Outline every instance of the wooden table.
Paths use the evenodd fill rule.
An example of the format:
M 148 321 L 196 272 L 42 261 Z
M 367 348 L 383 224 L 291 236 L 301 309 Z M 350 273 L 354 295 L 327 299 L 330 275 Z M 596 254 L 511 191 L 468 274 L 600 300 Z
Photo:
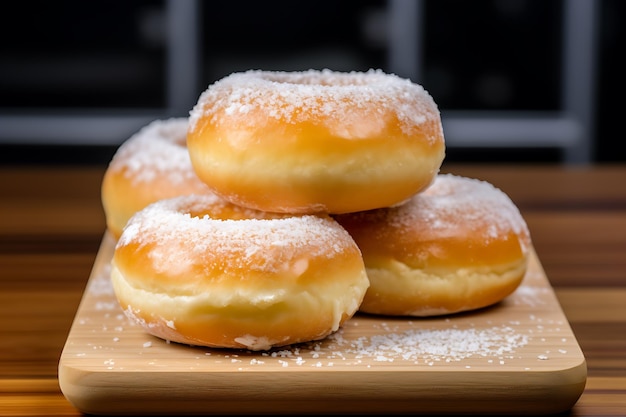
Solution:
M 105 226 L 100 197 L 100 185 L 105 166 L 25 167 L 0 167 L 0 376 L 0 415 L 49 415 L 72 416 L 81 414 L 64 397 L 59 387 L 57 375 L 58 361 L 101 242 Z M 588 376 L 585 390 L 570 414 L 574 416 L 591 416 L 626 415 L 626 165 L 568 167 L 550 166 L 448 165 L 444 164 L 442 171 L 487 180 L 506 192 L 520 208 L 530 228 L 537 253 L 587 360 Z

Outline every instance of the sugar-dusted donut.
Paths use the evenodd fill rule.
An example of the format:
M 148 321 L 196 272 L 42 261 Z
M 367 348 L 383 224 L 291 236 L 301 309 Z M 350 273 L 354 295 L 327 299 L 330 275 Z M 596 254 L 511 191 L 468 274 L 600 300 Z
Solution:
M 501 301 L 518 287 L 526 272 L 531 241 L 527 225 L 517 207 L 506 194 L 488 182 L 449 174 L 439 174 L 432 185 L 403 204 L 395 207 L 335 216 L 336 220 L 348 230 L 361 249 L 371 284 L 360 307 L 362 312 L 387 315 L 432 316 L 468 311 L 491 305 Z
M 188 128 L 188 118 L 172 118 L 164 120 L 156 120 L 145 126 L 125 141 L 116 151 L 105 172 L 101 188 L 101 197 L 108 229 L 117 239 L 128 220 L 134 213 L 151 203 L 164 198 L 196 193 L 211 193 L 210 189 L 197 176 L 192 167 L 186 143 L 186 136 Z
M 216 194 L 236 204 L 265 211 L 299 213 L 345 213 L 389 206 L 402 202 L 431 183 L 444 158 L 445 146 L 440 114 L 435 102 L 423 87 L 408 80 L 377 70 L 344 73 L 327 70 L 311 70 L 300 72 L 279 72 L 252 70 L 232 74 L 209 86 L 200 96 L 190 115 L 190 124 L 187 142 L 192 163 L 198 175 Z
M 259 350 L 296 343 L 321 339 L 335 331 L 357 311 L 369 284 L 360 251 L 351 236 L 328 215 L 306 215 L 296 216 L 253 211 L 226 203 L 218 197 L 209 195 L 191 195 L 158 201 L 139 211 L 130 219 L 116 245 L 113 257 L 111 277 L 116 296 L 126 314 L 153 335 L 169 341 L 202 346 Z

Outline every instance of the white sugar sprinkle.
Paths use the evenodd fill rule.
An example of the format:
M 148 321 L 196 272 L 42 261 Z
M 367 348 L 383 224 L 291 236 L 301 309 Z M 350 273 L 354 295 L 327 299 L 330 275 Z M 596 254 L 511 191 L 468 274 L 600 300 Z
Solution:
M 191 214 L 214 204 L 216 197 L 212 195 L 194 195 L 162 200 L 152 204 L 137 213 L 130 219 L 117 243 L 116 249 L 134 244 L 140 246 L 155 243 L 150 255 L 155 269 L 161 268 L 171 272 L 173 264 L 182 270 L 195 262 L 214 268 L 243 268 L 266 271 L 281 271 L 289 265 L 296 269 L 306 269 L 308 260 L 314 258 L 327 258 L 356 249 L 356 245 L 346 230 L 330 218 L 311 215 L 264 219 L 249 218 L 236 220 L 222 220 Z
M 343 329 L 331 335 L 322 342 L 311 342 L 265 353 L 261 355 L 278 359 L 280 366 L 287 367 L 291 363 L 297 366 L 308 366 L 318 367 L 322 365 L 324 360 L 349 360 L 350 365 L 359 365 L 366 359 L 381 363 L 392 363 L 396 361 L 409 361 L 413 363 L 433 366 L 440 362 L 445 363 L 457 362 L 470 358 L 484 358 L 487 363 L 504 365 L 507 359 L 511 359 L 516 350 L 527 345 L 529 340 L 527 335 L 516 332 L 509 325 L 484 329 L 435 329 L 409 330 L 402 332 L 360 337 L 356 339 L 343 338 Z M 311 363 L 305 359 L 309 357 L 317 361 Z M 326 365 L 331 366 L 332 361 Z
M 374 336 L 370 338 L 364 337 L 349 342 L 336 335 L 331 336 L 345 352 L 354 353 L 357 357 L 384 358 L 393 358 L 399 356 L 404 360 L 418 361 L 427 359 L 434 360 L 448 359 L 455 361 L 475 356 L 500 356 L 512 352 L 528 343 L 528 338 L 524 335 L 516 333 L 510 326 L 480 330 L 473 329 L 411 330 L 401 333 Z
M 439 120 L 439 111 L 433 99 L 422 86 L 392 74 L 386 74 L 380 70 L 370 70 L 366 72 L 338 72 L 327 70 L 312 70 L 297 72 L 265 71 L 253 70 L 230 74 L 210 86 L 200 96 L 198 102 L 190 112 L 190 132 L 195 129 L 198 121 L 205 116 L 211 117 L 214 124 L 226 123 L 223 118 L 237 118 L 239 124 L 254 123 L 251 113 L 260 110 L 266 117 L 281 120 L 285 123 L 296 123 L 304 121 L 326 122 L 348 126 L 353 125 L 355 120 L 362 120 L 364 114 L 374 117 L 391 112 L 397 116 L 403 131 L 409 133 L 428 120 Z
M 508 233 L 513 232 L 518 238 L 523 252 L 527 253 L 530 248 L 530 235 L 527 225 L 518 208 L 505 193 L 486 181 L 450 174 L 438 174 L 432 184 L 425 190 L 417 194 L 405 203 L 385 209 L 347 214 L 346 218 L 363 218 L 375 222 L 386 223 L 401 233 L 412 233 L 415 224 L 424 225 L 424 230 L 420 229 L 420 233 L 450 233 L 461 228 L 464 232 L 488 242 Z M 342 215 L 337 218 L 342 223 Z M 531 292 L 531 288 L 521 290 Z
M 134 184 L 152 182 L 158 179 L 167 180 L 170 184 L 177 185 L 185 183 L 188 185 L 193 184 L 195 189 L 209 191 L 208 187 L 198 179 L 192 167 L 190 156 L 187 149 L 186 140 L 188 125 L 188 118 L 173 118 L 164 120 L 155 120 L 142 128 L 123 143 L 117 150 L 109 164 L 108 170 L 112 172 L 120 172 Z

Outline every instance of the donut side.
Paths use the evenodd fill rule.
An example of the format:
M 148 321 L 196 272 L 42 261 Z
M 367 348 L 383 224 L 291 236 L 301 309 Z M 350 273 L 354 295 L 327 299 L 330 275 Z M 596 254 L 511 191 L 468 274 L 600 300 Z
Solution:
M 250 211 L 236 219 L 219 219 L 230 215 L 226 211 L 240 209 L 231 206 L 210 217 L 206 197 L 192 196 L 159 201 L 138 212 L 129 222 L 117 244 L 112 262 L 112 282 L 119 302 L 126 314 L 153 335 L 171 341 L 193 345 L 254 350 L 266 350 L 273 347 L 320 339 L 339 329 L 358 309 L 369 284 L 359 249 L 348 233 L 328 216 L 296 216 L 272 217 L 260 212 L 258 218 Z
M 381 72 L 357 73 L 339 73 L 328 71 L 310 71 L 299 73 L 252 72 L 232 75 L 209 87 L 200 97 L 191 114 L 188 145 L 192 163 L 198 175 L 219 195 L 233 203 L 265 211 L 301 213 L 345 213 L 389 206 L 403 201 L 429 185 L 439 170 L 445 154 L 445 146 L 439 111 L 431 97 L 421 86 Z
M 358 213 L 341 215 L 335 217 L 351 234 L 361 249 L 371 284 L 360 308 L 362 312 L 387 315 L 432 316 L 473 310 L 493 305 L 511 294 L 520 284 L 526 272 L 530 245 L 530 236 L 527 226 L 518 209 L 504 193 L 487 182 L 447 174 L 438 176 L 430 187 L 400 206 Z

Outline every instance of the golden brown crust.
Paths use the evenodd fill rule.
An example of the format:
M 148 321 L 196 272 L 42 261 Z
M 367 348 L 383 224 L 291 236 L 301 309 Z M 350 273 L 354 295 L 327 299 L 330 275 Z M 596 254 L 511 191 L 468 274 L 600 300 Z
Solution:
M 151 204 L 131 218 L 117 244 L 112 263 L 112 280 L 117 297 L 128 316 L 142 325 L 151 334 L 172 341 L 196 345 L 257 350 L 323 338 L 336 330 L 357 311 L 369 284 L 359 249 L 349 234 L 330 217 L 321 215 L 311 216 L 273 215 L 232 206 L 217 197 L 196 195 L 164 200 Z M 234 212 L 234 220 L 227 219 Z
M 425 316 L 455 313 L 489 306 L 503 299 L 517 288 L 525 274 L 530 243 L 530 237 L 526 224 L 517 208 L 505 194 L 488 183 L 473 179 L 450 175 L 438 175 L 431 186 L 405 203 L 395 207 L 335 216 L 353 237 L 361 249 L 371 284 L 361 306 L 361 311 L 375 314 Z
M 220 196 L 236 204 L 271 212 L 311 213 L 320 212 L 341 213 L 365 210 L 397 204 L 429 185 L 441 166 L 445 150 L 440 114 L 433 100 L 421 86 L 381 72 L 347 73 L 311 71 L 293 73 L 258 71 L 232 74 L 209 87 L 202 95 L 191 113 L 188 146 L 193 166 L 200 177 Z

